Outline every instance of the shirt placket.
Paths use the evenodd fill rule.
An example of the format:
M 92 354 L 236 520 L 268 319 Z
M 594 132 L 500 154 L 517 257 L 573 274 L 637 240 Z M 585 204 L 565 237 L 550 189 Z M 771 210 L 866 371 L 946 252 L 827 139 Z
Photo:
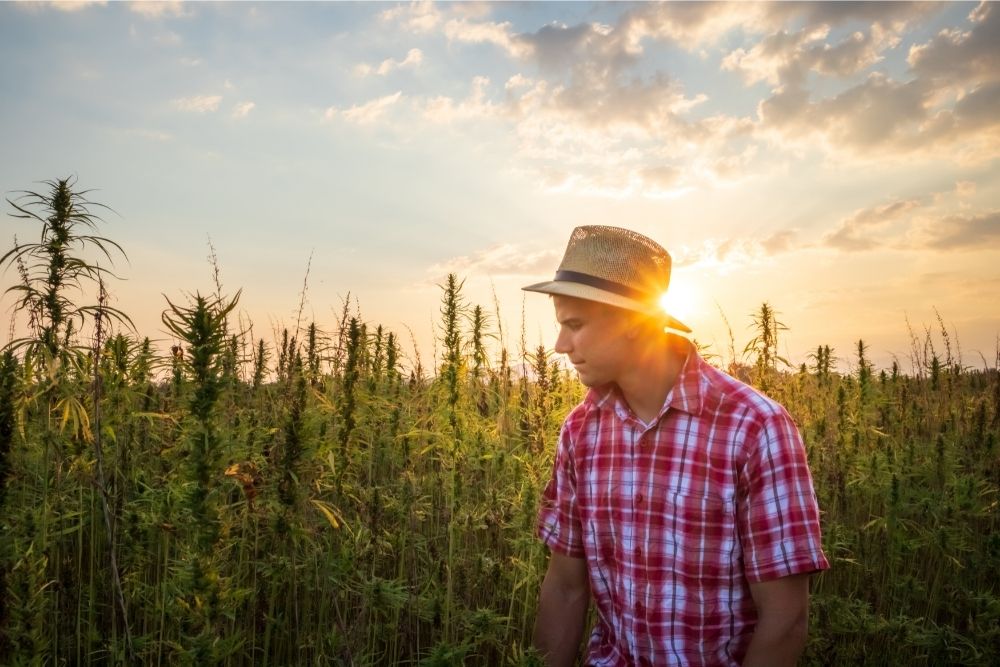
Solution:
M 659 419 L 654 420 L 650 425 L 643 424 L 633 415 L 629 415 L 626 429 L 629 435 L 630 451 L 628 470 L 632 495 L 629 507 L 629 520 L 632 526 L 633 543 L 631 547 L 635 565 L 632 580 L 632 595 L 630 601 L 633 612 L 630 647 L 631 661 L 638 665 L 648 665 L 654 650 L 649 633 L 653 630 L 648 626 L 649 580 L 649 555 L 650 522 L 646 510 L 650 501 L 646 495 L 652 463 L 652 444 Z
M 633 611 L 629 635 L 631 660 L 637 664 L 645 652 L 647 642 L 642 640 L 650 630 L 645 623 L 648 600 L 648 585 L 646 569 L 648 558 L 646 551 L 648 547 L 649 529 L 648 523 L 644 518 L 645 505 L 649 500 L 645 498 L 644 451 L 649 429 L 630 414 L 626 422 L 629 438 L 629 454 L 626 472 L 628 485 L 630 491 L 628 520 L 630 525 L 631 542 L 628 547 L 631 553 L 634 565 L 630 583 L 630 607 Z

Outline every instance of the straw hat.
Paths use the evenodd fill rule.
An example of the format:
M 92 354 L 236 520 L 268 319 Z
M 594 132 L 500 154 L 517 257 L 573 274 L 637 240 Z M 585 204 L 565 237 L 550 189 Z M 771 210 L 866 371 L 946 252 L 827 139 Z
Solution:
M 658 300 L 667 290 L 670 280 L 671 258 L 667 251 L 651 239 L 630 230 L 608 226 L 581 226 L 574 229 L 560 265 L 553 280 L 526 286 L 522 290 L 575 297 L 665 318 L 665 326 L 685 332 L 692 330 L 662 310 Z

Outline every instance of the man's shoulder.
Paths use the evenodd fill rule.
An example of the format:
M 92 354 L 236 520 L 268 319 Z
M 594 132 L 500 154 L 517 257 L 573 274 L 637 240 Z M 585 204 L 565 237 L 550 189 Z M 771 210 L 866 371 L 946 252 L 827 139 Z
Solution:
M 577 405 L 572 408 L 565 418 L 563 424 L 564 429 L 578 427 L 599 410 L 599 399 L 593 395 L 593 389 Z
M 608 407 L 604 401 L 607 397 L 591 388 L 584 398 L 574 407 L 570 411 L 563 420 L 560 439 L 572 445 L 576 443 L 587 432 L 593 432 L 594 428 L 590 428 L 599 417 L 602 409 Z
M 782 418 L 789 415 L 783 405 L 746 382 L 715 367 L 699 358 L 699 372 L 704 393 L 704 407 L 711 412 L 733 414 L 744 414 L 751 417 L 763 420 L 776 417 Z

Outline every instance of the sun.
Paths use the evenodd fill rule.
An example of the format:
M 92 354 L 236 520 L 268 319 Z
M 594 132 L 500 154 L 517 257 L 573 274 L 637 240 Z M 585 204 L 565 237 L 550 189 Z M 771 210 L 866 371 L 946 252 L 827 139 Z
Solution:
M 686 323 L 701 309 L 702 301 L 700 292 L 695 285 L 689 282 L 675 278 L 667 291 L 659 298 L 659 305 L 667 313 Z

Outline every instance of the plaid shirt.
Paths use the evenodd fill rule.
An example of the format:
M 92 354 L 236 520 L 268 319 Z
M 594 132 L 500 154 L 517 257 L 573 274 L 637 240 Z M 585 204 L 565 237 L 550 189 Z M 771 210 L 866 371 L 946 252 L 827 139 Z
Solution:
M 571 557 L 585 558 L 598 617 L 589 642 L 587 664 L 598 666 L 653 665 L 740 665 L 757 621 L 749 584 L 829 568 L 821 547 L 818 509 L 800 435 L 790 416 L 780 405 L 704 362 L 693 348 L 658 417 L 648 426 L 635 417 L 617 389 L 591 389 L 584 401 L 571 412 L 563 425 L 551 480 L 544 491 L 538 519 L 538 535 L 551 550 Z

